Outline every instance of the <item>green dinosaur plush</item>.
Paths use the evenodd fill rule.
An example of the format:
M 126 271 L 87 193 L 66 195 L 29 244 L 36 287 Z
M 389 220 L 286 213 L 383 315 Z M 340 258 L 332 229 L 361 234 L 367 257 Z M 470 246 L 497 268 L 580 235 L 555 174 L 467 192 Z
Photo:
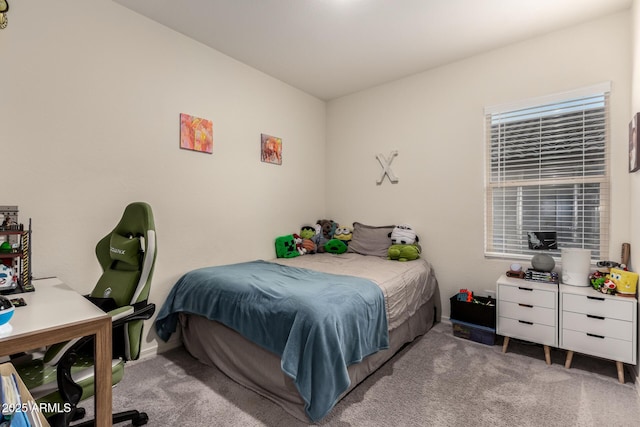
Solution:
M 394 244 L 389 247 L 388 252 L 388 259 L 392 260 L 405 261 L 409 261 L 417 259 L 420 257 L 420 247 L 416 244 Z

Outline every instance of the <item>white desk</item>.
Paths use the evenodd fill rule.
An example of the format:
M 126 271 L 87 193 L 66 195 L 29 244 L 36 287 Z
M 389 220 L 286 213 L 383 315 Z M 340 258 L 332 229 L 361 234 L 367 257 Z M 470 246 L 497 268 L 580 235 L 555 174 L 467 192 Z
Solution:
M 27 305 L 23 307 L 16 307 L 10 322 L 13 330 L 8 334 L 0 337 L 0 356 L 10 355 L 83 336 L 95 335 L 95 391 L 94 395 L 96 426 L 112 426 L 111 417 L 112 408 L 111 375 L 112 337 L 111 317 L 95 306 L 81 295 L 55 278 L 34 281 L 35 292 L 12 295 L 8 298 L 23 297 Z

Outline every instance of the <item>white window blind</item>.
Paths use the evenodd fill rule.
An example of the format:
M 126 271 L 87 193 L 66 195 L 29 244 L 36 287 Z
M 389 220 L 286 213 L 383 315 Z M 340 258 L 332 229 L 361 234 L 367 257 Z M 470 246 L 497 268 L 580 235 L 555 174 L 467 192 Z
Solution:
M 607 259 L 609 236 L 609 177 L 608 156 L 609 134 L 609 91 L 600 86 L 594 91 L 580 91 L 578 95 L 570 93 L 545 99 L 554 101 L 541 104 L 530 102 L 524 107 L 491 108 L 486 110 L 486 154 L 485 255 L 506 258 L 528 258 L 540 251 L 528 250 L 527 231 L 556 231 L 559 249 L 548 252 L 558 259 L 562 248 L 578 248 L 591 249 L 592 260 Z

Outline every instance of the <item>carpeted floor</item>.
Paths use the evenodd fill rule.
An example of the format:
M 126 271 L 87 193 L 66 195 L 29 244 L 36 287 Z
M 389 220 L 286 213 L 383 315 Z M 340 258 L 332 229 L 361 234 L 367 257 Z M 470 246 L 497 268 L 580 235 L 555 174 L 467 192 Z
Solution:
M 564 369 L 564 351 L 552 350 L 552 366 L 546 366 L 541 346 L 511 340 L 507 354 L 501 353 L 501 345 L 489 346 L 454 337 L 449 323 L 443 322 L 404 349 L 345 397 L 319 425 L 334 426 L 634 426 L 640 425 L 640 399 L 628 371 L 626 384 L 619 384 L 614 363 L 576 354 L 571 369 Z M 205 366 L 194 359 L 181 347 L 149 359 L 128 364 L 123 381 L 113 390 L 114 411 L 130 408 L 143 409 L 149 414 L 149 426 L 298 426 L 305 425 L 269 401 L 233 382 L 215 368 Z M 92 413 L 92 407 L 90 403 L 84 406 Z

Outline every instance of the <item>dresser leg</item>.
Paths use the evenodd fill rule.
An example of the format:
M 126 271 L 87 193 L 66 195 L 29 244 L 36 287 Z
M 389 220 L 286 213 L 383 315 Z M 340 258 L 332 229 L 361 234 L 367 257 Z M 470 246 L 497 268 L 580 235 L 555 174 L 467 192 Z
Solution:
M 503 345 L 502 350 L 503 353 L 506 353 L 508 346 L 510 337 L 504 337 Z
M 545 360 L 547 365 L 551 365 L 550 347 L 547 345 L 543 345 L 545 357 Z
M 619 382 L 623 384 L 625 383 L 624 372 L 624 366 L 622 362 L 620 362 L 616 361 L 616 364 Z
M 572 360 L 574 353 L 573 351 L 567 351 L 566 359 L 565 364 L 565 368 L 569 369 L 571 366 Z

